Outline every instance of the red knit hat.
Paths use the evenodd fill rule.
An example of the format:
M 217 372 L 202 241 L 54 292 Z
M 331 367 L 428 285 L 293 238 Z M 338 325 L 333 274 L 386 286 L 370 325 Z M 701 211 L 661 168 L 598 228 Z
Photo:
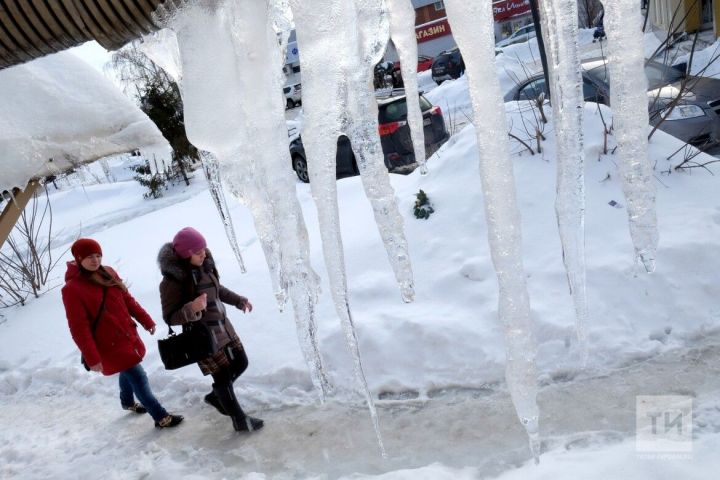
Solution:
M 86 238 L 82 238 L 75 241 L 71 247 L 71 253 L 77 261 L 81 261 L 85 258 L 93 254 L 98 254 L 102 256 L 102 250 L 100 244 L 96 241 L 92 239 Z
M 182 258 L 188 258 L 202 249 L 206 248 L 206 242 L 203 236 L 196 230 L 190 227 L 185 227 L 176 234 L 173 240 L 173 246 L 176 253 Z

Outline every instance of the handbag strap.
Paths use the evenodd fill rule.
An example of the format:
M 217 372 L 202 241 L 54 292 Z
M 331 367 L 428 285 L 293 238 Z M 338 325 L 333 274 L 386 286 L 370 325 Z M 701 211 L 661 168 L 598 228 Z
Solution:
M 107 288 L 103 286 L 103 292 L 102 299 L 99 310 L 93 323 L 91 331 L 91 332 L 94 339 L 96 329 L 103 310 L 104 308 L 106 297 Z

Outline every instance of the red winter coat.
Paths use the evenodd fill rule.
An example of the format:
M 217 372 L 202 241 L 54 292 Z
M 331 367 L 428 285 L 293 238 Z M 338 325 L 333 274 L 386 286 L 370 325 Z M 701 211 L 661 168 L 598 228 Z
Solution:
M 102 301 L 103 287 L 83 275 L 75 262 L 67 262 L 66 283 L 62 290 L 62 296 L 71 335 L 89 366 L 102 363 L 104 375 L 111 375 L 128 369 L 140 363 L 145 355 L 146 349 L 137 331 L 137 326 L 131 317 L 132 315 L 147 331 L 156 325 L 150 316 L 128 292 L 117 286 L 107 287 L 104 308 L 96 327 L 94 339 L 92 333 L 92 325 L 96 318 Z M 116 272 L 111 268 L 104 266 L 105 270 L 115 278 L 119 278 Z

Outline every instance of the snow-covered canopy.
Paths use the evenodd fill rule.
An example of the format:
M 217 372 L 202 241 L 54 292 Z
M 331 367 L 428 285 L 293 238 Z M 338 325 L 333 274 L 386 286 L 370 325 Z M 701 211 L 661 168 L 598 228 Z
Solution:
M 167 142 L 150 119 L 107 79 L 73 54 L 62 52 L 0 71 L 0 192 L 17 187 L 24 188 L 29 179 L 58 173 L 74 166 L 91 162 L 100 158 L 141 148 L 151 150 L 158 155 L 166 155 L 169 150 Z

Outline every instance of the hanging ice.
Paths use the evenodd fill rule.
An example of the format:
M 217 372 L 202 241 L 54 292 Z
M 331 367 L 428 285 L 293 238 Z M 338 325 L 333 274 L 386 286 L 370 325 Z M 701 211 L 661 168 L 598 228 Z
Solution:
M 537 378 L 534 358 L 536 349 L 534 340 L 528 293 L 522 259 L 521 230 L 520 216 L 517 204 L 512 163 L 509 156 L 505 112 L 498 79 L 494 68 L 488 68 L 488 64 L 494 65 L 494 43 L 492 6 L 490 1 L 445 0 L 448 17 L 455 39 L 463 54 L 475 118 L 480 119 L 475 126 L 480 159 L 480 170 L 491 254 L 499 282 L 499 316 L 504 326 L 506 346 L 506 381 L 519 418 L 529 436 L 531 450 L 537 462 L 539 453 L 539 413 L 536 401 L 537 391 Z
M 647 96 L 647 81 L 644 71 L 644 54 L 641 12 L 635 0 L 605 0 L 605 26 L 608 38 L 608 62 L 610 82 L 610 101 L 613 112 L 614 133 L 617 140 L 623 189 L 627 204 L 630 232 L 636 256 L 647 272 L 654 272 L 658 238 L 653 168 L 648 158 L 647 149 L 649 128 Z
M 418 52 L 415 31 L 415 22 L 416 14 L 412 2 L 408 0 L 386 0 L 390 16 L 390 36 L 396 48 L 400 61 L 400 65 L 406 97 L 408 118 L 414 149 L 415 158 L 423 175 L 427 173 L 424 142 L 423 117 L 420 108 L 417 75 L 417 66 Z
M 182 93 L 187 136 L 196 147 L 212 152 L 220 163 L 223 174 L 231 193 L 246 203 L 252 213 L 258 237 L 269 267 L 271 280 L 279 308 L 283 310 L 287 296 L 287 276 L 282 267 L 278 233 L 276 228 L 272 202 L 263 184 L 261 167 L 252 155 L 247 154 L 248 145 L 257 140 L 247 129 L 243 116 L 243 94 L 238 79 L 241 75 L 228 22 L 224 16 L 221 1 L 214 10 L 198 5 L 189 5 L 167 21 L 170 27 L 176 32 L 183 72 Z
M 182 84 L 182 70 L 180 59 L 179 49 L 175 32 L 169 29 L 164 29 L 153 34 L 143 37 L 142 41 L 138 43 L 137 47 L 141 51 L 157 65 L 164 70 L 169 77 L 181 88 Z M 225 230 L 228 241 L 232 249 L 242 273 L 246 273 L 246 270 L 231 217 L 229 211 L 222 186 L 221 177 L 217 160 L 210 152 L 201 152 L 201 160 L 209 186 L 209 190 L 217 209 Z
M 216 153 L 232 193 L 245 201 L 250 208 L 280 304 L 284 304 L 284 295 L 289 289 L 303 352 L 310 369 L 313 382 L 323 399 L 331 387 L 324 371 L 317 342 L 314 312 L 318 290 L 318 278 L 309 265 L 307 236 L 289 168 L 290 163 L 281 97 L 281 84 L 273 72 L 279 61 L 270 61 L 278 54 L 274 34 L 268 24 L 266 1 L 248 0 L 238 6 L 234 3 L 220 3 L 215 10 L 190 7 L 171 22 L 178 34 L 184 73 L 183 94 L 188 134 L 194 144 Z M 260 16 L 237 16 L 238 8 L 253 11 Z M 244 71 L 253 71 L 262 81 L 256 82 L 247 75 L 240 75 Z M 211 68 L 218 74 L 214 76 L 205 75 Z M 219 91 L 225 92 L 222 96 L 214 95 Z
M 164 29 L 144 37 L 137 44 L 138 49 L 140 50 L 158 66 L 163 69 L 168 76 L 180 86 L 182 82 L 182 69 L 179 54 L 179 49 L 175 32 L 169 29 Z
M 349 79 L 359 67 L 356 55 L 359 49 L 355 28 L 355 7 L 352 0 L 318 0 L 310 4 L 302 0 L 291 0 L 291 6 L 296 26 L 296 33 L 301 53 L 300 59 L 303 82 L 303 101 L 305 120 L 303 131 L 303 142 L 307 156 L 311 190 L 318 212 L 324 255 L 331 288 L 331 294 L 353 358 L 357 380 L 363 390 L 383 457 L 385 453 L 373 399 L 368 389 L 363 369 L 354 325 L 349 305 L 342 240 L 340 235 L 336 180 L 336 163 L 335 156 L 337 140 L 341 134 L 343 125 L 347 126 L 349 89 L 354 85 Z M 377 110 L 373 119 L 366 117 L 372 113 L 364 112 L 364 116 L 355 121 L 376 123 Z M 352 137 L 355 153 L 359 154 L 358 145 Z
M 389 16 L 383 0 L 355 0 L 355 11 L 348 11 L 350 19 L 355 12 L 354 18 L 349 25 L 350 54 L 350 67 L 344 76 L 347 80 L 346 99 L 347 114 L 344 118 L 344 123 L 353 147 L 365 192 L 372 206 L 376 222 L 401 291 L 402 301 L 409 302 L 414 300 L 413 278 L 407 243 L 404 235 L 403 220 L 400 214 L 384 161 L 384 156 L 379 138 L 378 109 L 372 82 L 374 67 L 383 57 L 389 37 Z M 413 100 L 418 102 L 417 112 L 419 113 L 419 100 L 416 94 Z M 356 28 L 350 28 L 353 23 Z
M 232 220 L 223 190 L 219 166 L 216 158 L 208 152 L 201 152 L 201 159 L 202 163 L 208 183 L 210 193 L 217 210 L 225 229 L 227 238 L 235 256 L 242 273 L 246 273 L 246 268 L 241 254 Z
M 578 47 L 578 16 L 576 0 L 548 0 L 541 3 L 543 38 L 547 47 L 551 93 L 557 150 L 557 191 L 555 207 L 564 263 L 571 295 L 574 303 L 576 319 L 576 329 L 583 366 L 587 360 L 587 322 L 588 312 L 586 291 L 585 244 L 584 217 L 585 203 L 584 158 L 582 121 L 583 105 L 582 77 Z

